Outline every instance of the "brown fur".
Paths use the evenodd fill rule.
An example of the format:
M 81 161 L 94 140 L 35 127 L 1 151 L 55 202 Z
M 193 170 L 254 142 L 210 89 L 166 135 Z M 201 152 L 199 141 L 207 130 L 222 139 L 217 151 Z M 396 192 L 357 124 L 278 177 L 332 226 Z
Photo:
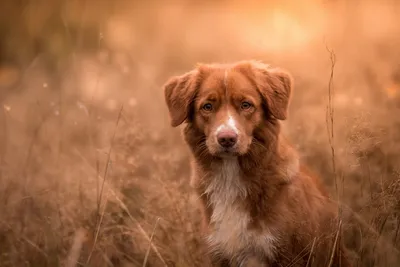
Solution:
M 176 127 L 186 121 L 184 137 L 193 154 L 191 183 L 199 197 L 207 230 L 206 234 L 212 259 L 216 266 L 245 266 L 255 260 L 259 264 L 251 266 L 328 266 L 338 224 L 336 209 L 319 180 L 310 174 L 301 166 L 296 152 L 280 134 L 280 120 L 286 119 L 293 85 L 290 75 L 283 71 L 258 62 L 248 61 L 227 65 L 200 65 L 194 70 L 184 75 L 173 78 L 165 84 L 165 98 L 170 113 L 172 126 Z M 230 127 L 238 133 L 237 145 L 228 150 L 223 150 L 218 144 L 215 134 L 228 117 L 231 121 Z M 349 266 L 340 238 L 335 252 L 332 266 Z M 205 110 L 204 103 L 212 103 L 212 110 Z M 245 101 L 251 103 L 250 107 L 244 104 Z

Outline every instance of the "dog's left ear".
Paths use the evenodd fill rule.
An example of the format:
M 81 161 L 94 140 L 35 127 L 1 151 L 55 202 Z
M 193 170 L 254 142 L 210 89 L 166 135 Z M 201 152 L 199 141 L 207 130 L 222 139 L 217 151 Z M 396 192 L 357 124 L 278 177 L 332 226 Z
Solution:
M 292 91 L 293 85 L 293 80 L 290 74 L 285 71 L 278 68 L 272 68 L 265 64 L 257 62 L 251 62 L 250 66 L 256 86 L 267 105 L 270 113 L 277 119 L 281 120 L 285 120 L 288 115 L 288 108 Z
M 165 83 L 164 87 L 164 93 L 166 104 L 167 104 L 171 120 L 171 126 L 176 127 L 183 123 L 187 119 L 190 107 L 190 105 L 193 101 L 196 93 L 198 71 L 194 70 L 180 76 L 176 76 L 171 78 Z

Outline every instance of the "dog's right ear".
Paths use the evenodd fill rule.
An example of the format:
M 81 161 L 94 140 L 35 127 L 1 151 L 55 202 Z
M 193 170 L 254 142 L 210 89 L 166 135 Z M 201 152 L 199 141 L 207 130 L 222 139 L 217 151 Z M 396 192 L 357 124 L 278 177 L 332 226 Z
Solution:
M 183 123 L 187 119 L 190 107 L 191 104 L 194 100 L 198 85 L 198 70 L 194 70 L 183 75 L 179 76 L 172 77 L 164 86 L 164 92 L 166 104 L 167 104 L 171 120 L 171 126 L 176 127 Z

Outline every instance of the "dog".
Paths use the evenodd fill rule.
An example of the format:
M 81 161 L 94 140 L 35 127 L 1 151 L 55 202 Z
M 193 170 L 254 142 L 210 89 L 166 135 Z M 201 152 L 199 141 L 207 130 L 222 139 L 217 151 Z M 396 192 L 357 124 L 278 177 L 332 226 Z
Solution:
M 184 123 L 183 137 L 191 152 L 192 173 L 191 182 L 200 202 L 205 226 L 205 239 L 211 260 L 213 266 L 276 266 L 351 266 L 342 243 L 336 204 L 330 199 L 322 183 L 301 164 L 297 152 L 281 134 L 281 121 L 288 118 L 288 109 L 293 89 L 293 77 L 287 72 L 279 68 L 275 68 L 261 62 L 252 60 L 225 64 L 200 64 L 193 70 L 184 74 L 170 78 L 164 85 L 163 89 L 172 127 L 176 127 Z

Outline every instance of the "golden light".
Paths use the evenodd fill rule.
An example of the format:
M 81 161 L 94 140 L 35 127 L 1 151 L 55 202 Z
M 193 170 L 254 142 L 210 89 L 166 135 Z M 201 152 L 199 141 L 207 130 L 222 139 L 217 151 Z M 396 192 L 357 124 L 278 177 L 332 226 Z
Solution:
M 396 98 L 398 96 L 400 89 L 400 85 L 398 84 L 392 84 L 392 85 L 388 87 L 385 89 L 387 96 L 391 99 Z

